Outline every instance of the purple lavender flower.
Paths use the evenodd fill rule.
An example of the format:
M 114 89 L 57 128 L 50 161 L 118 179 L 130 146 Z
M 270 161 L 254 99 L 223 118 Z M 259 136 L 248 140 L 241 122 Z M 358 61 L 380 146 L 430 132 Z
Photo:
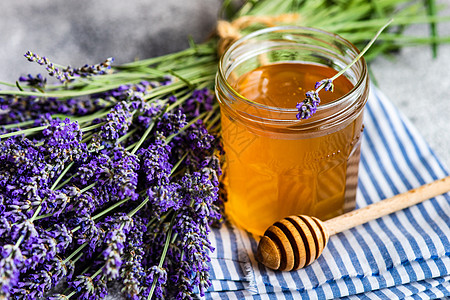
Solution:
M 153 298 L 190 298 L 197 285 L 202 293 L 210 284 L 208 276 L 208 254 L 212 249 L 207 238 L 211 221 L 220 217 L 216 206 L 219 165 L 212 155 L 216 146 L 214 138 L 200 121 L 187 127 L 188 121 L 204 112 L 212 109 L 213 93 L 207 89 L 195 90 L 187 101 L 166 112 L 167 106 L 178 101 L 174 95 L 156 99 L 146 96 L 152 89 L 172 83 L 172 77 L 168 77 L 159 82 L 145 82 L 121 86 L 116 89 L 82 99 L 60 99 L 33 97 L 17 101 L 8 96 L 0 101 L 0 122 L 17 122 L 21 120 L 34 120 L 35 124 L 49 126 L 40 134 L 33 134 L 30 139 L 18 138 L 0 141 L 0 237 L 4 245 L 14 244 L 16 239 L 23 239 L 18 249 L 21 258 L 5 287 L 5 292 L 16 298 L 39 299 L 65 277 L 74 294 L 70 297 L 78 299 L 103 299 L 107 293 L 106 282 L 120 277 L 124 284 L 124 291 L 132 300 L 148 296 L 154 284 Z M 75 77 L 103 73 L 109 66 L 111 60 L 97 66 L 85 66 L 79 69 L 63 68 L 53 64 L 47 59 L 28 52 L 26 58 L 46 67 L 50 74 L 63 81 L 70 81 Z M 92 124 L 106 123 L 90 129 L 84 137 L 79 124 L 68 121 L 52 120 L 52 113 L 83 114 L 101 107 L 98 103 L 114 107 L 104 119 L 95 119 Z M 132 130 L 154 126 L 152 131 L 135 155 L 123 148 L 134 143 L 142 132 L 138 130 L 120 143 L 115 140 Z M 21 78 L 32 90 L 42 88 L 45 80 L 42 76 Z M 112 210 L 101 212 L 113 203 L 127 199 L 144 201 L 147 195 L 149 201 L 142 208 L 137 202 L 125 201 L 115 209 L 124 212 L 119 214 Z M 75 261 L 88 264 L 91 269 L 72 279 Z M 65 182 L 65 186 L 56 190 L 51 188 L 63 170 L 67 172 L 59 183 Z M 66 262 L 62 258 L 86 243 L 87 247 Z M 165 260 L 161 258 L 166 238 L 169 242 Z M 0 261 L 0 269 L 7 265 L 13 254 Z M 27 221 L 40 208 L 40 217 L 33 222 Z M 137 207 L 141 209 L 133 215 L 134 222 L 127 214 Z M 65 295 L 54 295 L 49 299 L 65 299 Z M 83 138 L 90 141 L 89 149 L 81 142 Z M 174 216 L 175 224 L 167 221 Z
M 78 299 L 91 299 L 91 297 L 95 295 L 95 286 L 92 278 L 88 276 L 84 275 L 78 275 L 74 280 L 69 282 L 69 285 L 74 288 L 77 292 L 79 296 L 78 295 Z
M 77 293 L 76 299 L 91 300 L 102 300 L 107 296 L 108 292 L 106 282 L 103 276 L 98 276 L 94 278 L 90 276 L 86 275 L 79 275 L 73 280 L 68 282 L 70 287 L 74 288 Z M 65 299 L 60 297 L 62 295 L 55 295 L 53 299 Z
M 114 61 L 114 58 L 110 57 L 111 58 L 107 58 L 104 62 L 97 64 L 93 65 L 89 65 L 87 64 L 82 67 L 74 69 L 69 67 L 67 69 L 67 73 L 68 71 L 71 76 L 77 75 L 81 77 L 87 77 L 91 75 L 100 75 L 105 74 L 107 70 L 111 69 L 111 65 Z
M 178 265 L 172 269 L 176 270 L 169 278 L 172 285 L 177 287 L 171 297 L 179 299 L 191 293 L 196 286 L 199 287 L 200 295 L 204 295 L 205 290 L 209 287 L 210 283 L 209 278 L 209 254 L 213 249 L 208 239 L 209 225 L 212 220 L 220 217 L 217 207 L 214 204 L 218 197 L 218 188 L 211 182 L 213 169 L 206 168 L 198 172 L 188 173 L 183 177 L 179 192 L 183 198 L 184 204 L 177 212 L 176 222 L 172 229 L 178 236 L 177 246 L 182 251 L 172 251 L 168 254 L 172 256 L 171 262 Z
M 166 136 L 170 136 L 172 134 L 176 133 L 182 128 L 187 125 L 186 119 L 186 115 L 181 112 L 181 110 L 177 110 L 175 113 L 169 112 L 164 113 L 159 120 L 156 127 L 157 131 L 160 132 Z
M 21 245 L 22 251 L 25 258 L 24 264 L 26 269 L 35 269 L 39 266 L 45 265 L 49 261 L 54 259 L 57 255 L 65 252 L 70 246 L 72 242 L 73 235 L 63 223 L 62 225 L 56 224 L 46 230 L 39 226 L 36 226 L 37 236 L 24 240 Z
M 62 165 L 67 162 L 76 161 L 84 159 L 86 154 L 86 144 L 81 143 L 82 137 L 82 132 L 79 126 L 78 122 L 70 122 L 70 119 L 66 119 L 62 122 L 56 119 L 51 122 L 50 126 L 43 131 L 43 135 L 46 137 L 45 142 L 43 147 L 45 154 L 49 155 L 51 159 Z
M 101 101 L 96 97 L 93 96 L 84 98 L 70 99 L 61 99 L 50 97 L 25 96 L 21 97 L 17 96 L 4 96 L 0 98 L 0 125 L 12 124 L 25 121 L 35 120 L 35 126 L 47 125 L 49 120 L 50 115 L 57 113 L 68 115 L 78 116 L 93 112 L 102 108 L 105 106 L 105 101 Z M 29 80 L 35 84 L 37 84 L 37 82 Z M 8 129 L 9 132 L 15 129 Z
M 172 83 L 173 81 L 173 77 L 169 75 L 165 75 L 164 77 L 163 75 L 163 79 L 160 83 L 161 86 L 168 85 Z
M 129 197 L 133 200 L 137 199 L 138 195 L 136 192 L 138 181 L 138 177 L 137 172 L 139 168 L 139 161 L 136 155 L 134 155 L 119 146 L 111 150 L 113 156 L 111 159 L 111 164 L 107 170 L 105 169 L 102 170 L 103 174 L 109 176 L 107 177 L 99 176 L 96 178 L 103 188 L 118 199 L 122 199 Z
M 52 289 L 67 276 L 68 268 L 64 264 L 60 257 L 54 257 L 46 262 L 45 264 L 41 265 L 36 269 L 21 277 L 21 279 L 13 290 L 13 296 L 16 299 L 24 299 L 33 300 L 42 298 L 48 291 Z
M 33 76 L 30 74 L 29 73 L 26 77 L 24 76 L 19 77 L 19 82 L 26 82 L 28 86 L 33 87 L 39 88 L 40 89 L 44 89 L 47 82 L 47 79 L 40 74 L 35 75 L 37 76 Z
M 202 120 L 198 120 L 198 121 L 187 129 L 186 132 L 188 144 L 193 151 L 194 152 L 206 150 L 210 149 L 212 145 L 211 143 L 214 141 L 214 136 L 210 135 L 204 125 Z
M 132 110 L 130 110 L 129 104 L 123 101 L 114 106 L 111 111 L 106 117 L 106 124 L 101 127 L 101 135 L 104 139 L 109 140 L 117 140 L 121 135 L 125 134 L 128 130 L 130 125 L 132 124 L 133 114 Z
M 306 92 L 306 97 L 304 101 L 299 103 L 296 106 L 298 110 L 297 119 L 301 120 L 302 119 L 308 119 L 315 113 L 320 102 L 320 99 L 317 92 L 313 91 L 310 91 Z
M 11 237 L 13 240 L 17 240 L 21 236 L 22 236 L 26 239 L 32 239 L 38 237 L 38 233 L 34 225 L 30 220 L 26 220 L 26 221 L 16 224 L 13 225 L 11 231 Z
M 66 71 L 55 66 L 52 62 L 48 62 L 46 65 L 46 69 L 49 75 L 55 77 L 62 82 L 70 81 L 71 80 L 71 76 L 69 72 Z
M 77 195 L 73 196 L 71 200 L 71 203 L 66 209 L 67 212 L 73 211 L 76 215 L 81 215 L 92 214 L 97 208 L 98 202 L 91 191 L 86 191 L 83 193 L 78 193 Z
M 140 299 L 139 295 L 141 294 L 142 288 L 141 282 L 145 274 L 143 266 L 143 258 L 145 254 L 143 247 L 143 237 L 144 233 L 147 229 L 140 217 L 136 216 L 134 218 L 134 224 L 127 237 L 127 241 L 125 245 L 124 254 L 124 258 L 121 270 L 120 271 L 120 276 L 124 286 L 121 290 L 131 299 L 136 300 Z
M 11 222 L 7 220 L 9 219 L 4 218 L 0 218 L 0 239 L 4 239 L 6 237 L 10 235 L 11 229 Z
M 91 194 L 86 194 L 76 201 L 80 206 L 82 198 L 87 197 L 94 200 L 95 207 L 86 208 L 91 211 L 104 205 L 105 203 L 117 201 L 130 197 L 133 201 L 139 197 L 136 191 L 138 182 L 138 178 L 139 160 L 137 156 L 132 154 L 122 147 L 118 146 L 113 148 L 107 149 L 101 152 L 92 154 L 87 158 L 85 163 L 80 166 L 74 179 L 74 184 L 81 186 L 96 182 L 99 184 L 89 190 Z
M 102 254 L 105 260 L 105 265 L 103 269 L 103 274 L 107 280 L 113 280 L 118 278 L 122 264 L 122 258 L 125 240 L 126 240 L 126 236 L 132 226 L 133 221 L 130 217 L 125 214 L 119 214 L 112 217 L 108 217 L 106 221 L 108 229 L 104 241 L 106 247 Z
M 58 217 L 61 213 L 65 211 L 66 207 L 70 202 L 71 200 L 64 192 L 57 190 L 58 191 L 48 190 L 48 195 L 42 205 L 43 207 L 43 212 L 53 214 L 54 217 Z
M 80 229 L 73 234 L 74 239 L 76 243 L 80 245 L 88 241 L 90 250 L 85 253 L 88 258 L 92 256 L 93 252 L 98 246 L 102 244 L 105 235 L 105 231 L 101 228 L 100 224 L 96 224 L 90 215 L 85 216 L 74 217 L 68 221 L 69 226 L 74 228 L 80 225 Z
M 193 91 L 191 96 L 183 105 L 183 109 L 185 114 L 191 117 L 195 117 L 201 114 L 200 112 L 212 110 L 212 107 L 214 99 L 214 95 L 209 89 L 206 88 L 202 89 L 197 89 Z
M 155 285 L 155 287 L 152 299 L 162 299 L 164 298 L 165 290 L 165 285 L 167 281 L 167 273 L 166 269 L 163 268 L 155 265 L 150 268 L 146 279 L 145 280 L 148 287 L 148 289 L 144 291 L 143 295 L 146 297 L 149 295 L 152 285 Z
M 170 173 L 173 165 L 169 161 L 170 157 L 171 147 L 165 143 L 164 137 L 157 135 L 153 143 L 147 148 L 142 148 L 138 151 L 138 155 L 142 165 L 140 168 L 140 172 L 145 176 L 147 186 L 160 185 L 167 184 L 170 180 Z
M 103 270 L 105 277 L 109 280 L 113 280 L 118 278 L 120 269 L 122 265 L 122 260 L 121 256 L 123 253 L 124 244 L 126 237 L 122 230 L 119 228 L 112 228 L 106 235 L 104 243 L 106 244 L 106 248 L 102 254 L 105 260 L 105 266 Z
M 176 259 L 172 258 L 171 261 L 177 262 L 178 266 L 173 269 L 177 271 L 171 277 L 172 284 L 177 287 L 175 290 L 177 294 L 173 295 L 173 298 L 182 299 L 183 295 L 191 294 L 195 287 L 199 287 L 200 295 L 204 295 L 205 290 L 209 287 L 210 283 L 209 278 L 209 269 L 208 262 L 210 261 L 209 254 L 213 250 L 207 237 L 208 227 L 208 221 L 198 219 L 195 210 L 186 208 L 181 211 L 177 218 L 179 220 L 173 229 L 180 235 L 179 246 L 182 251 L 180 255 L 175 255 Z
M 55 252 L 58 253 L 64 253 L 69 246 L 71 245 L 73 238 L 73 233 L 69 230 L 65 224 L 54 224 L 53 227 L 46 231 L 46 234 L 48 239 L 52 238 L 55 242 L 55 248 L 56 246 Z
M 94 294 L 88 299 L 91 300 L 103 300 L 108 295 L 108 291 L 106 279 L 102 276 L 98 276 L 94 281 Z
M 185 132 L 176 138 L 183 140 L 180 143 L 184 149 L 189 149 L 193 150 L 188 152 L 188 156 L 186 160 L 186 164 L 192 166 L 196 169 L 201 168 L 201 166 L 205 157 L 209 156 L 214 149 L 213 148 L 215 141 L 215 137 L 209 134 L 202 121 L 198 120 L 197 122 L 193 124 L 188 128 L 186 128 Z
M 161 214 L 171 209 L 178 210 L 182 204 L 179 193 L 179 184 L 175 183 L 171 183 L 169 184 L 160 186 L 156 185 L 148 189 L 147 193 L 149 198 L 149 202 L 152 206 L 151 212 L 152 216 L 159 218 Z
M 23 264 L 24 259 L 20 250 L 13 245 L 8 244 L 1 247 L 0 272 L 0 292 L 7 296 L 9 296 L 11 289 L 17 284 L 19 277 L 21 268 Z
M 27 51 L 24 56 L 31 62 L 36 62 L 40 65 L 45 66 L 50 76 L 54 76 L 63 83 L 71 80 L 75 77 L 87 77 L 93 75 L 98 75 L 105 74 L 107 70 L 111 68 L 111 63 L 115 60 L 112 58 L 108 58 L 103 62 L 99 64 L 93 65 L 86 65 L 80 68 L 73 68 L 69 66 L 65 68 L 58 67 L 51 62 L 45 57 L 41 57 L 38 55 L 30 51 Z
M 208 206 L 213 204 L 217 200 L 218 196 L 218 187 L 213 184 L 210 176 L 209 172 L 204 171 L 200 172 L 193 172 L 192 174 L 186 173 L 182 179 L 181 187 L 179 191 L 182 197 L 184 202 L 184 206 L 188 207 L 192 204 L 194 208 L 200 205 L 204 202 Z M 216 217 L 216 215 L 211 213 L 210 217 Z
M 40 65 L 46 65 L 50 62 L 49 61 L 46 57 L 40 57 L 39 55 L 32 53 L 34 52 L 28 51 L 27 51 L 24 56 L 31 62 L 36 62 Z
M 137 118 L 138 124 L 142 125 L 146 129 L 150 124 L 154 123 L 157 119 L 163 112 L 166 107 L 164 103 L 160 101 L 155 101 L 157 102 L 146 103 L 142 105 L 141 105 L 140 109 L 141 113 Z
M 191 277 L 194 275 L 191 268 L 191 264 L 187 261 L 183 259 L 179 258 L 178 261 L 180 261 L 179 266 L 175 269 L 177 270 L 176 274 L 172 275 L 170 279 L 171 283 L 175 288 L 171 291 L 169 291 L 169 295 L 174 299 L 181 300 L 188 299 L 192 299 L 192 294 L 194 293 L 195 287 L 192 283 Z
M 329 91 L 333 92 L 334 90 L 334 85 L 331 79 L 323 79 L 323 80 L 316 82 L 315 87 L 316 91 L 320 86 L 324 85 L 324 89 L 325 91 Z

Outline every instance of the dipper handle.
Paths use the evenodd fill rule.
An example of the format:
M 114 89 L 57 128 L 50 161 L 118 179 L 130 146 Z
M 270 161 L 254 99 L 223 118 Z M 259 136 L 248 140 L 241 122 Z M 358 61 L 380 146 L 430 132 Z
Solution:
M 450 176 L 443 178 L 409 191 L 342 215 L 324 222 L 316 218 L 301 215 L 299 216 L 289 216 L 275 223 L 267 229 L 259 243 L 256 255 L 256 259 L 269 268 L 276 270 L 289 271 L 298 269 L 308 265 L 320 256 L 327 243 L 330 236 L 348 229 L 419 203 L 423 201 L 444 193 L 450 191 Z
M 406 192 L 353 211 L 347 213 L 326 221 L 324 223 L 330 236 L 378 218 L 409 207 L 444 193 L 450 191 L 450 176 L 446 177 L 424 185 Z

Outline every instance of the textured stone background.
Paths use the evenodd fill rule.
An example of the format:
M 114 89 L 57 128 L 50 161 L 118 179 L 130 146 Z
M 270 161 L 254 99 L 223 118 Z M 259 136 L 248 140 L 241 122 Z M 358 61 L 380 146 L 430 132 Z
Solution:
M 373 74 L 381 89 L 412 122 L 448 168 L 450 167 L 450 44 L 439 46 L 437 58 L 433 59 L 431 49 L 427 46 L 403 48 L 400 54 L 393 57 L 378 57 L 371 65 Z M 406 33 L 416 35 L 427 36 L 429 32 L 427 26 L 416 25 L 409 28 Z M 450 36 L 450 22 L 438 24 L 438 33 L 443 36 Z M 450 16 L 450 0 L 438 1 L 447 7 L 438 14 L 445 16 Z
M 137 0 L 133 1 L 103 0 L 54 1 L 48 0 L 33 1 L 29 0 L 1 0 L 0 5 L 2 16 L 0 20 L 0 81 L 13 81 L 22 74 L 43 72 L 42 68 L 27 62 L 23 55 L 28 50 L 46 56 L 52 61 L 65 65 L 77 66 L 97 63 L 111 56 L 116 58 L 116 63 L 122 63 L 185 49 L 188 45 L 186 36 L 190 35 L 200 43 L 213 29 L 222 0 L 163 0 Z M 426 47 L 416 47 L 404 49 L 397 55 L 391 58 L 379 58 L 371 64 L 372 71 L 380 87 L 404 114 L 412 121 L 446 165 L 450 166 L 450 72 L 450 45 L 439 47 L 439 57 L 432 60 L 430 48 Z M 408 31 L 413 34 L 427 34 L 428 30 L 426 26 L 416 25 Z M 439 27 L 440 34 L 450 36 L 450 22 Z M 450 15 L 450 9 L 445 9 L 441 14 Z M 439 1 L 450 7 L 450 0 Z M 107 299 L 118 299 L 116 295 Z

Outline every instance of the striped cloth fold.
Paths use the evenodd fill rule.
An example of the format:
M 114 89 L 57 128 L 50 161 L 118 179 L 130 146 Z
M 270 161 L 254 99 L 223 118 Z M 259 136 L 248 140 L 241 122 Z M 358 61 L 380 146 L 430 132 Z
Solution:
M 211 285 L 204 299 L 307 299 L 439 299 L 450 296 L 450 194 L 445 194 L 409 208 L 364 224 L 330 237 L 329 243 L 317 261 L 302 270 L 287 272 L 274 272 L 257 263 L 254 257 L 257 245 L 256 239 L 246 232 L 229 224 L 211 232 L 210 239 L 216 250 L 211 255 Z M 415 128 L 376 87 L 372 86 L 364 117 L 365 131 L 362 141 L 357 198 L 357 207 L 362 207 L 446 176 L 448 172 Z

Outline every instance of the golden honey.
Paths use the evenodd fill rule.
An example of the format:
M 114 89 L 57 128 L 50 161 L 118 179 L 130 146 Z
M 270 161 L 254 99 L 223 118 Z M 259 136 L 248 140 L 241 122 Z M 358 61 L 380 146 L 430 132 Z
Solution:
M 224 184 L 227 190 L 226 215 L 237 225 L 255 234 L 262 235 L 267 228 L 276 221 L 290 215 L 301 214 L 314 216 L 324 220 L 338 215 L 354 207 L 357 182 L 360 142 L 362 130 L 362 109 L 367 99 L 367 86 L 362 87 L 359 81 L 353 82 L 347 76 L 340 76 L 334 82 L 335 87 L 334 92 L 320 91 L 321 103 L 317 113 L 307 120 L 295 120 L 295 105 L 303 100 L 307 91 L 313 90 L 316 82 L 331 77 L 338 72 L 331 67 L 307 61 L 272 61 L 266 52 L 258 57 L 259 66 L 252 68 L 236 68 L 226 76 L 226 84 L 218 84 L 216 88 L 222 112 L 222 136 L 226 159 Z M 360 92 L 354 95 L 355 90 Z

